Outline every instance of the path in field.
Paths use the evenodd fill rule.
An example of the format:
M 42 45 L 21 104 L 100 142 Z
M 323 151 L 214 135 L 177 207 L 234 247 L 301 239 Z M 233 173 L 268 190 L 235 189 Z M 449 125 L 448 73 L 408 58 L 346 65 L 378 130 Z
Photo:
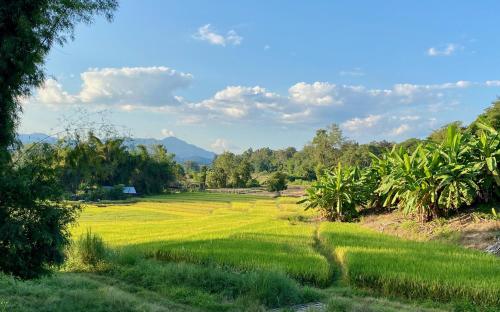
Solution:
M 329 269 L 330 279 L 328 283 L 328 286 L 334 283 L 338 279 L 342 276 L 342 268 L 339 262 L 335 259 L 333 250 L 331 246 L 328 246 L 322 241 L 319 230 L 320 228 L 321 222 L 316 222 L 315 229 L 313 233 L 313 238 L 314 242 L 313 247 L 317 253 L 324 257 L 328 263 Z
M 316 219 L 310 211 L 304 212 L 303 208 L 296 204 L 296 199 L 284 198 L 275 199 L 245 196 L 195 193 L 154 197 L 141 202 L 128 205 L 90 206 L 83 211 L 79 227 L 73 231 L 77 236 L 91 226 L 93 232 L 100 234 L 111 247 L 130 247 L 163 260 L 207 265 L 212 264 L 243 271 L 262 270 L 279 270 L 300 282 L 322 287 L 348 285 L 355 285 L 362 288 L 383 289 L 387 295 L 400 295 L 413 298 L 426 298 L 444 301 L 461 298 L 492 304 L 500 303 L 497 295 L 500 288 L 500 268 L 498 260 L 478 252 L 435 242 L 419 243 L 379 234 L 355 224 L 348 224 L 307 221 Z

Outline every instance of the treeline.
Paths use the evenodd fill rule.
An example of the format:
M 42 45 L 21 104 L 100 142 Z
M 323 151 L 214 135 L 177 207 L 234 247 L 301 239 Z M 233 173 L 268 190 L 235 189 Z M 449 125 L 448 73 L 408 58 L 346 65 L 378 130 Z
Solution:
M 249 149 L 239 155 L 229 152 L 225 152 L 217 156 L 210 167 L 199 166 L 191 162 L 185 164 L 186 172 L 196 181 L 210 188 L 243 187 L 257 186 L 265 181 L 259 181 L 254 177 L 261 176 L 267 176 L 275 172 L 281 172 L 287 175 L 289 181 L 313 181 L 325 170 L 339 163 L 364 167 L 369 166 L 371 162 L 370 154 L 380 155 L 387 149 L 392 147 L 393 143 L 385 141 L 360 144 L 344 137 L 341 130 L 337 125 L 333 124 L 326 129 L 318 129 L 312 141 L 304 146 L 301 151 L 291 146 L 285 149 L 273 150 L 269 148 Z
M 183 167 L 174 161 L 174 155 L 169 153 L 162 145 L 147 147 L 141 145 L 132 149 L 127 146 L 124 138 L 108 138 L 102 140 L 91 132 L 85 135 L 71 135 L 59 140 L 57 144 L 33 144 L 20 151 L 19 157 L 32 157 L 36 154 L 45 161 L 45 165 L 53 168 L 55 179 L 59 182 L 67 197 L 71 196 L 90 200 L 105 199 L 118 199 L 124 195 L 120 190 L 125 185 L 134 186 L 139 194 L 150 194 L 162 192 L 169 187 L 174 186 L 184 175 Z
M 293 147 L 277 150 L 273 150 L 269 148 L 249 149 L 238 155 L 230 152 L 225 152 L 217 156 L 210 167 L 198 165 L 192 162 L 185 163 L 185 170 L 189 177 L 198 183 L 209 188 L 244 187 L 258 186 L 266 181 L 258 181 L 258 177 L 269 177 L 271 173 L 278 172 L 286 174 L 288 181 L 311 182 L 321 177 L 325 171 L 328 171 L 340 164 L 345 167 L 356 167 L 361 169 L 370 167 L 376 157 L 380 157 L 395 147 L 399 150 L 400 147 L 411 154 L 418 146 L 435 143 L 439 144 L 445 140 L 449 126 L 455 127 L 461 132 L 467 132 L 475 133 L 479 131 L 476 120 L 467 127 L 463 126 L 461 122 L 457 121 L 434 131 L 425 139 L 411 138 L 405 141 L 398 143 L 383 141 L 361 144 L 345 137 L 338 125 L 334 124 L 325 129 L 318 129 L 313 139 L 300 150 Z M 500 100 L 496 102 L 477 118 L 497 130 L 500 122 Z
M 384 209 L 398 208 L 407 215 L 412 214 L 418 216 L 425 222 L 434 218 L 447 215 L 454 210 L 477 203 L 485 203 L 500 200 L 500 135 L 498 131 L 500 112 L 500 103 L 497 102 L 468 127 L 461 127 L 461 123 L 453 123 L 434 132 L 429 139 L 410 146 L 396 146 L 379 156 L 372 154 L 371 165 L 363 168 L 358 166 L 342 166 L 341 162 L 333 170 L 326 170 L 308 190 L 306 198 L 302 201 L 309 208 L 319 208 L 328 219 L 345 221 L 353 218 L 357 213 L 357 207 Z

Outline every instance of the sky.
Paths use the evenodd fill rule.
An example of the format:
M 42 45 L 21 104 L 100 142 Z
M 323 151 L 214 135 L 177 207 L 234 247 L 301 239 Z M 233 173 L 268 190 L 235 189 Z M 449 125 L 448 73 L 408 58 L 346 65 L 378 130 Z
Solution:
M 65 123 L 83 109 L 91 113 L 105 111 L 111 123 L 126 127 L 134 137 L 176 137 L 215 152 L 229 151 L 240 152 L 248 148 L 302 146 L 313 138 L 315 130 L 338 123 L 346 136 L 362 143 L 378 140 L 401 141 L 411 137 L 424 138 L 434 129 L 454 120 L 470 122 L 500 95 L 500 39 L 497 21 L 500 2 L 494 1 L 210 1 L 122 0 L 111 24 L 100 17 L 92 25 L 81 25 L 76 28 L 74 41 L 52 48 L 45 65 L 48 79 L 23 105 L 23 114 L 19 131 L 23 133 L 41 132 L 49 134 L 58 132 Z

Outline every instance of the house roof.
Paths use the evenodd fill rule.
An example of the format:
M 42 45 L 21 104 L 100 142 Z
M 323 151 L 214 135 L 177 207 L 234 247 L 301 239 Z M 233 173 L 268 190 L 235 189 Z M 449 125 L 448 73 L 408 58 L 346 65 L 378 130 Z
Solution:
M 137 194 L 136 190 L 134 186 L 125 186 L 123 189 L 123 193 L 126 194 Z

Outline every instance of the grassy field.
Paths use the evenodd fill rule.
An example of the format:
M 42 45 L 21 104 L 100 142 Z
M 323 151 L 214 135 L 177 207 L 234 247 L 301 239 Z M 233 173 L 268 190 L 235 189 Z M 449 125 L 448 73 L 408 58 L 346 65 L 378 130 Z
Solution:
M 312 213 L 295 204 L 296 199 L 286 198 L 274 199 L 256 196 L 208 193 L 185 193 L 149 197 L 135 203 L 107 204 L 86 207 L 72 231 L 75 239 L 90 229 L 102 237 L 110 250 L 103 264 L 94 268 L 80 267 L 71 259 L 60 272 L 40 280 L 24 282 L 0 275 L 0 311 L 250 311 L 312 303 L 322 303 L 321 310 L 333 311 L 497 311 L 500 304 L 500 262 L 498 258 L 447 244 L 406 241 L 367 230 L 356 224 L 316 223 Z
M 205 193 L 207 194 L 191 193 L 152 197 L 145 202 L 128 205 L 110 205 L 103 207 L 91 206 L 86 209 L 74 231 L 74 235 L 78 237 L 88 229 L 100 234 L 111 247 L 123 247 L 135 250 L 158 259 L 177 262 L 182 261 L 201 264 L 213 264 L 246 271 L 250 270 L 261 269 L 285 272 L 298 280 L 317 285 L 325 285 L 329 283 L 331 275 L 329 264 L 326 259 L 313 249 L 315 224 L 311 223 L 298 222 L 292 227 L 287 219 L 303 213 L 301 208 L 294 203 L 294 199 L 283 198 L 276 200 L 252 196 Z
M 500 263 L 499 259 L 481 252 L 436 242 L 420 242 L 405 240 L 377 233 L 354 224 L 323 223 L 320 229 L 320 236 L 325 244 L 331 248 L 342 269 L 344 279 L 355 285 L 374 289 L 386 295 L 401 295 L 411 298 L 426 298 L 443 301 L 459 299 L 476 304 L 489 304 L 493 306 L 500 306 Z

